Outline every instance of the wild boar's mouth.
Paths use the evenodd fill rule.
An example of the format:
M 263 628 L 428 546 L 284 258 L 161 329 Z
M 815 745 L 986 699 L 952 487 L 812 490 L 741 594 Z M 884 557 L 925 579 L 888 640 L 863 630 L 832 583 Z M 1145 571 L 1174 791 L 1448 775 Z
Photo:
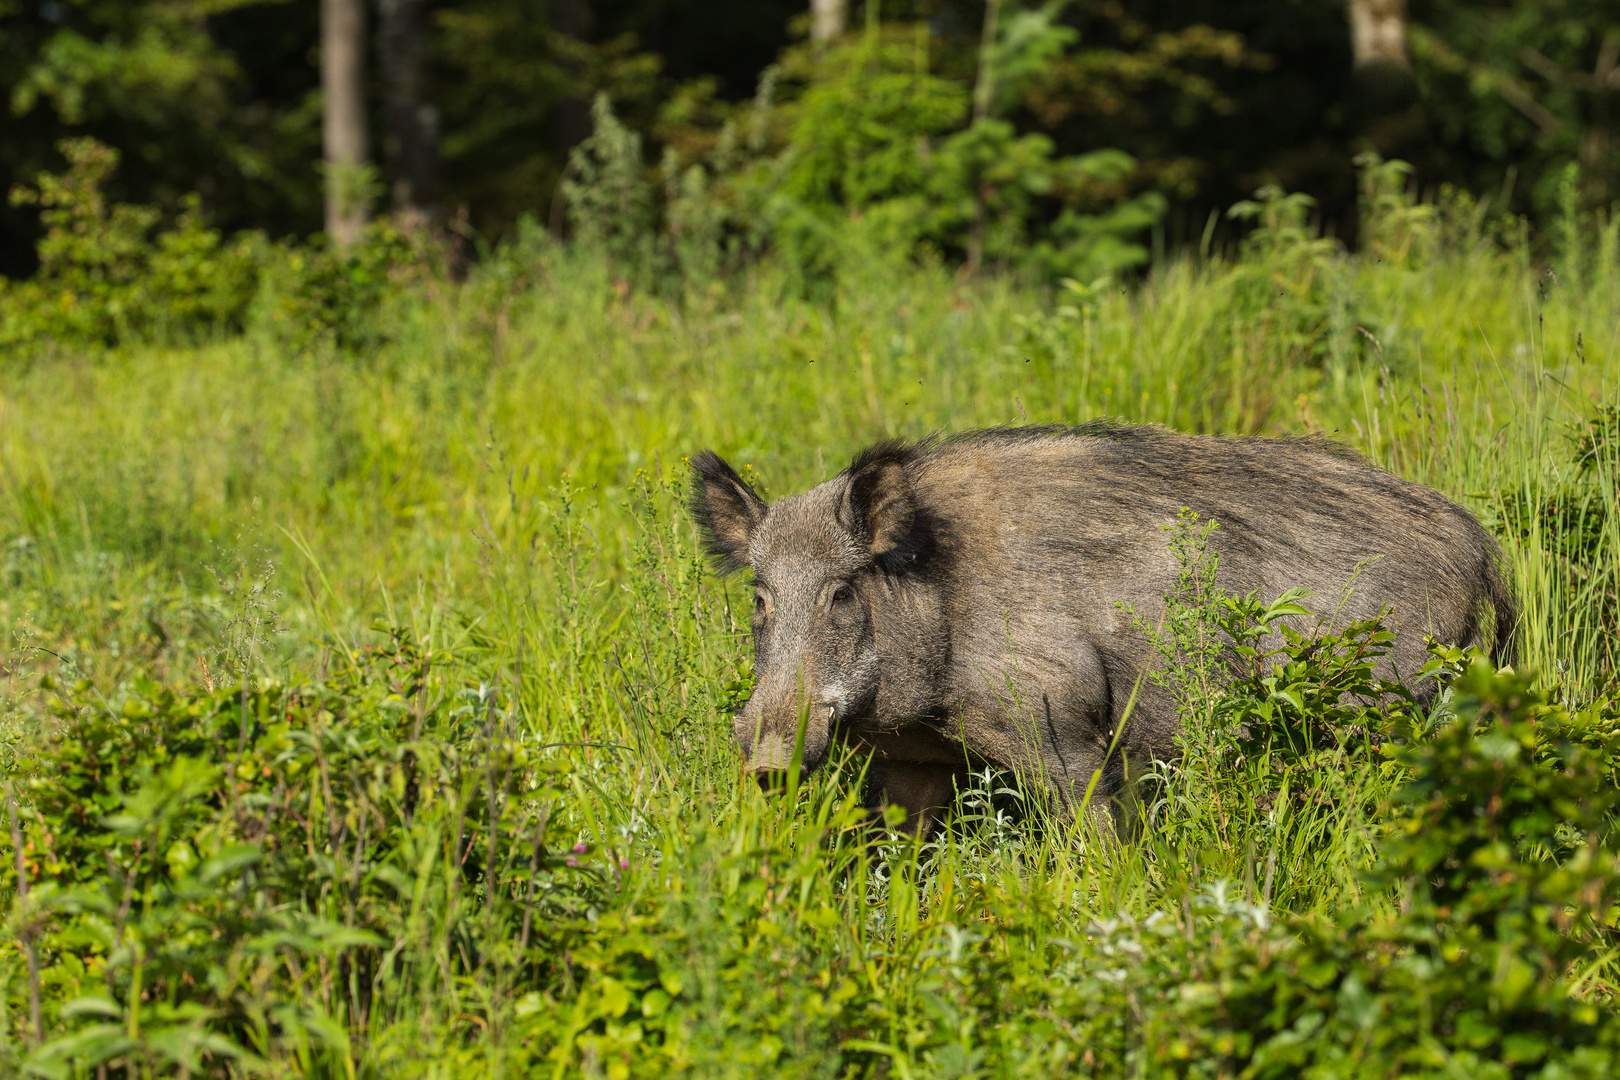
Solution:
M 838 718 L 838 708 L 834 702 L 822 700 L 811 703 L 807 708 L 781 711 L 773 723 L 749 722 L 746 711 L 735 714 L 748 770 L 760 773 L 779 772 L 790 768 L 802 722 L 804 731 L 801 768 L 808 772 L 819 766 L 826 757 Z

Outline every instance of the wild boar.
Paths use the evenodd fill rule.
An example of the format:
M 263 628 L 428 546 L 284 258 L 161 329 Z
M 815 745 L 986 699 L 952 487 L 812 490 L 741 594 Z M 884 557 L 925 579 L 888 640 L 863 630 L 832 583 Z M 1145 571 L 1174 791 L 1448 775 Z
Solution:
M 873 800 L 907 807 L 913 827 L 927 829 L 971 761 L 1043 776 L 1059 806 L 1073 810 L 1104 763 L 1103 795 L 1122 786 L 1127 761 L 1142 763 L 1173 754 L 1178 712 L 1170 695 L 1138 677 L 1156 656 L 1120 603 L 1155 623 L 1178 574 L 1164 530 L 1184 507 L 1219 523 L 1209 542 L 1218 555 L 1218 586 L 1235 595 L 1258 590 L 1266 600 L 1296 585 L 1333 600 L 1356 578 L 1340 619 L 1363 619 L 1386 609 L 1396 639 L 1382 675 L 1410 675 L 1425 660 L 1424 636 L 1505 650 L 1516 615 L 1494 541 L 1469 512 L 1431 489 L 1398 478 L 1326 438 L 1196 438 L 1153 427 L 1096 424 L 985 430 L 912 444 L 885 442 L 864 451 L 842 474 L 803 493 L 767 505 L 722 458 L 707 450 L 693 460 L 692 510 L 721 571 L 752 568 L 756 688 L 735 722 L 746 767 L 764 775 L 785 768 L 806 708 L 802 768 L 820 765 L 839 733 L 873 754 L 869 775 Z M 1133 690 L 1141 686 L 1115 754 L 1107 751 Z

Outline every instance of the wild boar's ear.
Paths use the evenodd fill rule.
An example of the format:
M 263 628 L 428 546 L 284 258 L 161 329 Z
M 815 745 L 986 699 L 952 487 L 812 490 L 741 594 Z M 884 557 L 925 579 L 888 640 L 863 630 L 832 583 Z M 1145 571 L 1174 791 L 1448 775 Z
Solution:
M 869 452 L 854 464 L 845 503 L 846 524 L 858 539 L 866 543 L 875 557 L 883 557 L 902 545 L 911 534 L 915 518 L 915 507 L 910 483 L 901 460 L 894 456 L 884 456 Z
M 720 561 L 722 572 L 727 573 L 749 564 L 749 542 L 752 534 L 766 514 L 767 506 L 741 477 L 722 459 L 711 450 L 704 450 L 692 460 L 693 481 L 690 498 L 690 509 L 704 537 L 706 550 Z

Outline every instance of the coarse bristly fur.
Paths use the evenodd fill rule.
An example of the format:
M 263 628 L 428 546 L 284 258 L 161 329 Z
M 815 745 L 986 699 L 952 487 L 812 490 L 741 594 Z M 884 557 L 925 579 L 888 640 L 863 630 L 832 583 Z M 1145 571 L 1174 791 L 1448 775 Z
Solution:
M 1426 633 L 1448 643 L 1486 645 L 1506 661 L 1516 614 L 1495 543 L 1470 513 L 1431 489 L 1395 477 L 1341 444 L 1322 438 L 1222 438 L 1104 422 L 1081 426 L 989 429 L 915 443 L 885 442 L 863 451 L 844 472 L 819 486 L 768 506 L 721 458 L 707 450 L 694 459 L 693 512 L 721 569 L 752 568 L 756 689 L 736 723 L 748 767 L 765 774 L 785 767 L 802 716 L 807 716 L 804 765 L 819 765 L 837 733 L 872 752 L 873 794 L 902 802 L 926 829 L 959 771 L 986 762 L 1043 777 L 1060 805 L 1074 807 L 1095 770 L 1106 765 L 1105 788 L 1118 789 L 1132 768 L 1173 753 L 1177 718 L 1170 695 L 1140 678 L 1156 654 L 1121 606 L 1156 622 L 1178 574 L 1165 531 L 1184 507 L 1219 525 L 1208 541 L 1218 555 L 1220 588 L 1269 598 L 1298 585 L 1324 600 L 1340 623 L 1383 613 L 1397 637 L 1381 675 L 1410 677 L 1423 665 Z M 1106 751 L 1137 683 L 1142 687 L 1114 756 Z M 1428 682 L 1412 687 L 1421 698 L 1434 692 Z

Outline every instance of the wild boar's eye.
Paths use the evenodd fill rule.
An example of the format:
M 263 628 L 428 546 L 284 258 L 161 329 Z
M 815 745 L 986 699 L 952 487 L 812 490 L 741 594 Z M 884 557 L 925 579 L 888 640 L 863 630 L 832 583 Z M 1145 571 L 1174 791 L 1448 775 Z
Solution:
M 853 599 L 853 590 L 847 585 L 840 585 L 835 590 L 831 598 L 834 605 L 845 603 Z
M 765 612 L 766 602 L 763 594 L 756 593 L 754 600 L 755 613 L 762 616 Z

